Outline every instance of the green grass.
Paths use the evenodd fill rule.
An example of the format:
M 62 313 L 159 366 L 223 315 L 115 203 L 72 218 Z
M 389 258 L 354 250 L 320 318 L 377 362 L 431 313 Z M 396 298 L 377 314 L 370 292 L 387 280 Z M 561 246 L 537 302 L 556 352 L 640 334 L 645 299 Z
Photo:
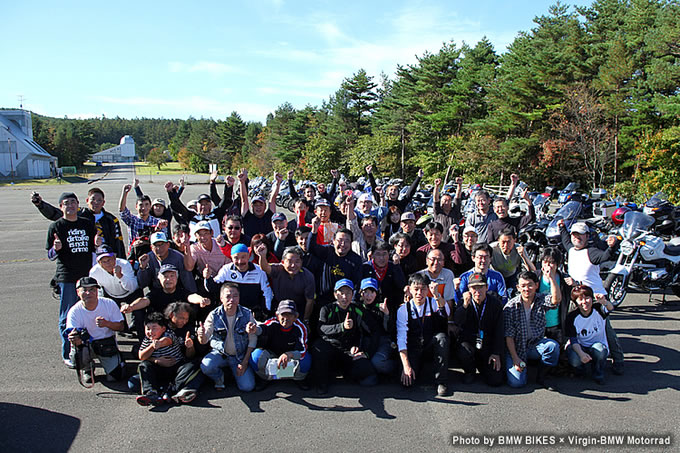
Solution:
M 134 162 L 135 168 L 138 177 L 151 174 L 154 175 L 191 175 L 202 174 L 209 175 L 206 173 L 196 173 L 182 169 L 178 162 L 169 162 L 163 165 L 161 171 L 155 166 L 144 162 Z

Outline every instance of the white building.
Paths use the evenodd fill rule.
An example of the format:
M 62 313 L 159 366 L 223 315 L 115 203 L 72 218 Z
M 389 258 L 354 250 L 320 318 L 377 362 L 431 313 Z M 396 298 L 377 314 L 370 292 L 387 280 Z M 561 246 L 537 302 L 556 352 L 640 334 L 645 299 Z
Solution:
M 57 158 L 51 155 L 33 140 L 32 122 L 30 112 L 22 110 L 0 110 L 0 178 L 47 178 L 56 174 Z
M 96 162 L 133 162 L 135 158 L 135 143 L 133 139 L 129 134 L 122 137 L 118 146 L 101 151 L 92 155 L 91 161 Z

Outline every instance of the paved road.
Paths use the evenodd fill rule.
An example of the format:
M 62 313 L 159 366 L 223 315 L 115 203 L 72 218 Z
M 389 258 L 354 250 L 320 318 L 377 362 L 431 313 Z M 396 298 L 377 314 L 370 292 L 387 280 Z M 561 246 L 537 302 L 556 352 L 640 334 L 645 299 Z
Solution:
M 207 387 L 194 405 L 149 410 L 138 406 L 122 386 L 98 383 L 92 391 L 79 387 L 74 372 L 61 365 L 56 324 L 58 303 L 51 297 L 47 284 L 55 268 L 45 257 L 44 246 L 47 224 L 29 202 L 31 187 L 0 188 L 0 233 L 4 239 L 0 244 L 0 338 L 4 346 L 0 354 L 0 451 L 183 451 L 256 450 L 265 451 L 459 451 L 468 447 L 452 446 L 452 435 L 549 434 L 564 437 L 563 450 L 573 450 L 566 435 L 593 435 L 623 433 L 673 435 L 674 446 L 664 449 L 677 451 L 680 431 L 677 427 L 680 365 L 679 305 L 675 296 L 669 296 L 670 304 L 648 303 L 646 295 L 630 295 L 612 318 L 626 352 L 626 376 L 611 376 L 602 388 L 589 381 L 560 379 L 560 394 L 529 386 L 526 390 L 490 389 L 479 383 L 463 387 L 458 370 L 451 371 L 452 397 L 434 398 L 432 384 L 408 391 L 393 382 L 368 390 L 341 383 L 331 386 L 332 397 L 317 397 L 313 392 L 301 392 L 291 383 L 278 383 L 259 393 L 240 395 L 232 387 L 220 395 Z M 131 179 L 120 171 L 110 173 L 111 180 L 98 183 L 109 196 L 107 208 L 115 212 L 121 184 Z M 45 199 L 54 203 L 65 186 L 39 187 Z M 143 183 L 143 190 L 152 197 L 163 196 L 162 185 Z M 68 186 L 84 200 L 89 184 Z M 208 187 L 191 185 L 185 197 L 194 197 Z M 627 446 L 620 451 L 649 451 L 653 448 Z M 526 451 L 534 448 L 525 445 L 513 450 Z M 509 447 L 495 445 L 493 450 L 504 451 Z M 129 341 L 123 338 L 122 347 L 129 350 Z

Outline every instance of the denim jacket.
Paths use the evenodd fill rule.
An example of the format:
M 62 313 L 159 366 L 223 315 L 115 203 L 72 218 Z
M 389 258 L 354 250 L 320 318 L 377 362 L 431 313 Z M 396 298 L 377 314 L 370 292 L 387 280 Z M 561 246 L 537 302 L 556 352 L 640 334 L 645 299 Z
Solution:
M 238 360 L 242 361 L 248 348 L 249 341 L 249 337 L 245 330 L 247 325 L 251 318 L 251 311 L 247 308 L 239 305 L 237 308 L 236 317 L 234 324 L 234 341 Z M 228 333 L 228 328 L 227 317 L 223 305 L 214 310 L 214 328 L 210 343 L 212 349 L 225 355 L 225 345 Z

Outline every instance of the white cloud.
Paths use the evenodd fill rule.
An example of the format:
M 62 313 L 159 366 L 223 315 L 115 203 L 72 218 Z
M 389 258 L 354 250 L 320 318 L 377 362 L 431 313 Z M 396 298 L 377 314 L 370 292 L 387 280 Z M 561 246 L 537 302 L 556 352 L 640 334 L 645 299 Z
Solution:
M 199 61 L 192 64 L 188 64 L 180 62 L 170 62 L 168 65 L 169 71 L 177 73 L 183 72 L 192 73 L 205 73 L 213 75 L 219 75 L 236 72 L 236 68 L 232 66 L 219 62 L 203 61 Z

